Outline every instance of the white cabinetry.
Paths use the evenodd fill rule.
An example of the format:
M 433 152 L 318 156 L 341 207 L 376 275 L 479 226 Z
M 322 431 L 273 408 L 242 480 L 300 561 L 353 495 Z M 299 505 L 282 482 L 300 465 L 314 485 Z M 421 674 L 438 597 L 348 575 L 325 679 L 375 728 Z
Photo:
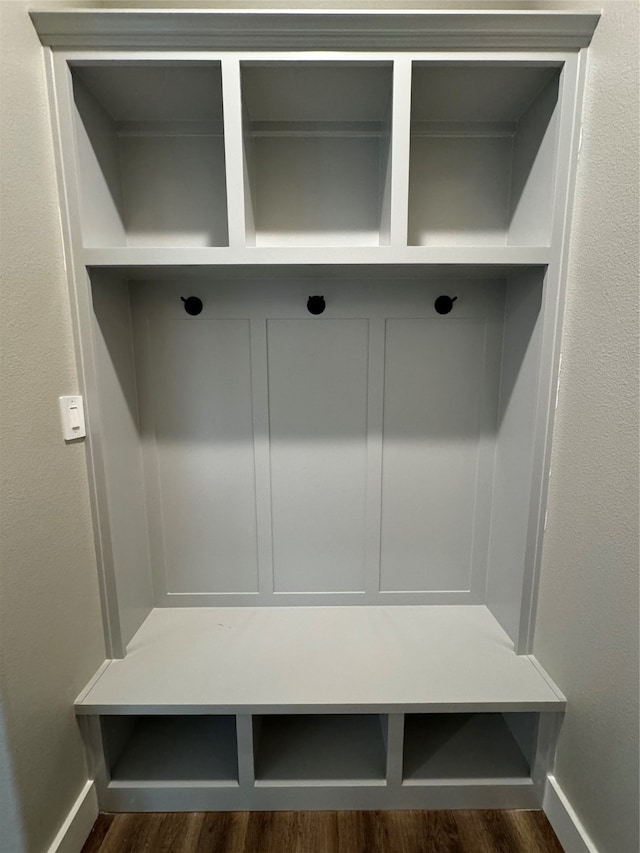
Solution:
M 539 804 L 565 699 L 530 655 L 558 357 L 564 274 L 586 49 L 598 15 L 554 13 L 303 13 L 91 10 L 32 13 L 47 52 L 79 365 L 87 408 L 88 454 L 106 637 L 111 659 L 76 701 L 105 809 L 523 806 Z

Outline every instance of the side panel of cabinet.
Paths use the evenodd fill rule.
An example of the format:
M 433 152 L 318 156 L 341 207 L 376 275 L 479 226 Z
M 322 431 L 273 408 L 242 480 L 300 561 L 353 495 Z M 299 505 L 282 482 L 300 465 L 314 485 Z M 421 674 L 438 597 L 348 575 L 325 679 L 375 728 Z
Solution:
M 527 528 L 530 510 L 535 424 L 536 395 L 540 357 L 540 306 L 542 295 L 542 283 L 538 274 L 523 273 L 513 280 L 507 291 L 501 373 L 501 392 L 494 469 L 493 503 L 486 597 L 487 604 L 512 638 L 517 636 L 526 559 Z
M 93 276 L 92 285 L 94 318 L 94 351 L 99 400 L 101 445 L 105 469 L 105 489 L 108 509 L 114 572 L 123 641 L 128 643 L 148 614 L 153 600 L 150 553 L 145 506 L 145 495 L 140 442 L 132 327 L 127 283 L 102 270 Z

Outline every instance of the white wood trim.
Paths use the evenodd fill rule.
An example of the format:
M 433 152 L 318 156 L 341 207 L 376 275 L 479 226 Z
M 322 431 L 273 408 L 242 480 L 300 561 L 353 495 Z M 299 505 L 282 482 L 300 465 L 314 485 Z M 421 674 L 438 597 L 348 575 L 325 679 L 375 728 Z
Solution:
M 107 762 L 105 746 L 103 739 L 101 718 L 97 716 L 78 716 L 77 721 L 84 743 L 87 757 L 88 773 L 93 777 L 99 808 L 103 808 L 102 797 L 110 781 L 110 775 L 107 769 Z
M 394 61 L 392 117 L 391 158 L 391 218 L 390 241 L 392 246 L 407 247 L 410 149 L 411 94 L 412 59 L 402 58 Z
M 223 109 L 227 197 L 228 225 L 229 246 L 242 248 L 245 244 L 245 205 L 243 155 L 243 140 L 240 80 L 240 68 L 238 59 L 223 58 L 221 64 L 223 99 Z
M 566 697 L 537 660 L 532 654 L 527 656 L 533 665 L 545 680 L 550 687 L 560 700 L 566 702 Z
M 112 661 L 107 658 L 101 665 L 80 693 L 75 700 L 76 704 L 83 702 L 83 701 L 94 685 L 98 681 L 109 666 Z
M 355 62 L 392 63 L 405 54 L 392 49 L 359 50 L 345 49 L 329 51 L 307 49 L 297 50 L 275 51 L 271 49 L 241 50 L 185 50 L 175 46 L 162 50 L 160 61 L 170 63 L 220 63 L 222 59 L 227 58 L 240 61 L 263 62 L 306 62 Z M 413 62 L 469 64 L 490 62 L 509 67 L 525 66 L 560 67 L 569 55 L 578 52 L 559 49 L 529 49 L 521 48 L 512 50 L 412 50 L 410 56 Z M 55 51 L 56 56 L 60 56 L 71 65 L 115 65 L 132 62 L 159 61 L 160 54 L 144 49 L 113 50 L 79 46 L 74 48 Z
M 599 12 L 546 11 L 542 12 L 443 11 L 337 10 L 328 11 L 308 10 L 285 11 L 261 10 L 113 10 L 34 11 L 30 13 L 42 43 L 57 48 L 90 47 L 108 49 L 164 48 L 203 49 L 355 49 L 512 49 L 523 48 L 576 50 L 589 44 L 599 17 Z
M 384 404 L 385 327 L 385 320 L 371 320 L 369 322 L 368 333 L 369 337 L 367 418 L 366 461 L 365 558 L 365 591 L 371 599 L 380 595 L 382 494 L 383 436 Z
M 253 719 L 250 714 L 240 714 L 236 716 L 236 728 L 238 763 L 238 772 L 239 784 L 244 787 L 252 787 L 255 783 L 254 756 L 254 740 Z
M 254 457 L 256 492 L 255 502 L 256 520 L 258 576 L 259 596 L 267 601 L 274 594 L 273 546 L 270 443 L 269 432 L 268 360 L 267 341 L 267 321 L 253 318 L 250 322 L 251 372 Z
M 538 809 L 542 806 L 547 776 L 554 769 L 556 747 L 564 716 L 562 712 L 543 714 L 538 715 L 536 742 L 531 767 L 531 777 L 534 783 L 538 800 Z
M 597 849 L 587 833 L 580 819 L 553 774 L 547 776 L 543 800 L 543 810 L 564 849 L 573 853 L 598 853 Z
M 95 785 L 93 781 L 88 779 L 61 826 L 56 836 L 48 849 L 47 853 L 78 853 L 81 849 L 89 834 L 98 815 L 98 804 Z
M 241 787 L 143 784 L 125 788 L 110 784 L 99 802 L 104 811 L 207 811 L 250 810 L 343 810 L 360 809 L 372 810 L 405 809 L 529 809 L 540 808 L 532 781 L 497 782 L 488 779 L 486 783 L 467 780 L 457 783 L 436 782 L 422 785 L 406 785 L 393 788 L 383 785 L 296 785 Z
M 402 783 L 404 748 L 404 733 L 405 725 L 404 714 L 388 714 L 387 743 L 387 785 L 391 787 L 400 787 Z
M 73 122 L 71 81 L 69 68 L 65 61 L 47 50 L 47 73 L 60 207 L 63 244 L 71 307 L 73 337 L 80 394 L 85 397 L 85 415 L 87 423 L 87 435 L 85 447 L 101 605 L 106 654 L 112 657 L 124 657 L 124 643 L 115 585 L 105 484 L 104 462 L 99 430 L 100 422 L 88 278 L 81 254 L 81 237 L 78 183 L 78 163 Z
M 573 57 L 569 57 L 564 67 L 561 89 L 561 113 L 558 134 L 553 212 L 552 250 L 544 287 L 542 313 L 543 320 L 537 401 L 536 424 L 530 518 L 528 531 L 526 564 L 523 585 L 519 635 L 516 642 L 516 649 L 519 654 L 530 653 L 533 649 L 539 580 L 547 501 L 555 409 L 553 403 L 557 394 L 571 223 L 577 173 L 577 157 L 581 125 L 586 68 L 586 50 Z
M 191 267 L 245 265 L 250 266 L 333 265 L 430 265 L 430 274 L 439 264 L 445 267 L 486 266 L 501 267 L 503 274 L 505 266 L 539 266 L 549 264 L 551 249 L 545 246 L 506 246 L 473 246 L 431 247 L 299 247 L 277 248 L 247 247 L 180 247 L 162 248 L 132 247 L 86 248 L 82 253 L 84 263 L 90 267 Z M 159 274 L 157 268 L 152 274 Z

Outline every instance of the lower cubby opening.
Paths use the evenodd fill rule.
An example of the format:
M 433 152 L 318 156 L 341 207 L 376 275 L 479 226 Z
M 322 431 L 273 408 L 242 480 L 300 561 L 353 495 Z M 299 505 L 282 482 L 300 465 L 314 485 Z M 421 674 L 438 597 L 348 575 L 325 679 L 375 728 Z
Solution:
M 238 784 L 237 738 L 235 716 L 164 715 L 160 716 L 103 716 L 101 720 L 105 757 L 112 784 L 161 783 L 186 783 L 233 786 Z
M 442 714 L 408 714 L 405 718 L 403 769 L 403 785 L 417 785 L 432 781 L 505 780 L 530 780 L 537 732 L 537 715 L 532 713 L 501 714 L 497 713 L 477 713 L 473 714 L 446 713 Z
M 386 774 L 386 735 L 387 717 L 379 715 L 336 714 L 332 715 L 274 715 L 254 716 L 254 745 L 256 785 L 302 785 L 306 784 L 347 785 L 384 785 Z

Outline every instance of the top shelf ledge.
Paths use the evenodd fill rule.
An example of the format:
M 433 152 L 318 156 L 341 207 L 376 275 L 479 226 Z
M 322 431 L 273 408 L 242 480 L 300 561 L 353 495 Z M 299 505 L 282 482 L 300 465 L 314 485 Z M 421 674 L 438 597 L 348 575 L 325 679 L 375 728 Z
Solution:
M 191 10 L 111 9 L 57 10 L 44 9 L 29 12 L 42 44 L 57 49 L 96 49 L 325 50 L 329 49 L 368 50 L 578 50 L 589 45 L 600 16 L 599 12 L 544 11 L 540 12 L 519 11 L 499 12 L 489 11 L 377 10 L 373 11 L 337 10 L 326 11 L 312 10 L 283 11 L 263 10 Z

